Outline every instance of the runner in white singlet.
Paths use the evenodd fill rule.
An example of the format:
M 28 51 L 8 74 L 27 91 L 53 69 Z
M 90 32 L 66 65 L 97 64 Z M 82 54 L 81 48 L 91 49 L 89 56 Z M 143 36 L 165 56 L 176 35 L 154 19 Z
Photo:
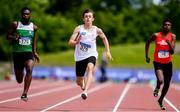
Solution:
M 75 51 L 74 56 L 76 64 L 76 74 L 77 78 L 76 81 L 77 85 L 79 85 L 83 91 L 81 95 L 82 98 L 85 99 L 87 98 L 87 92 L 91 82 L 92 82 L 94 72 L 96 61 L 98 57 L 98 53 L 96 47 L 96 38 L 99 37 L 101 38 L 104 44 L 106 51 L 106 55 L 108 59 L 112 60 L 112 58 L 109 47 L 109 43 L 106 36 L 105 35 L 101 29 L 96 26 L 95 26 L 92 24 L 94 20 L 94 12 L 90 9 L 86 9 L 83 13 L 83 18 L 84 24 L 82 25 L 80 25 L 75 28 L 73 33 L 69 41 L 69 45 L 75 47 Z M 84 76 L 85 72 L 87 72 L 87 76 L 86 80 L 84 80 Z

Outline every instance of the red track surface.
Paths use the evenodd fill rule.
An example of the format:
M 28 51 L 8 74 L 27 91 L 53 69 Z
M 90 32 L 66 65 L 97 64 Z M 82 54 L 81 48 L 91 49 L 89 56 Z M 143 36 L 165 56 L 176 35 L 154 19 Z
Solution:
M 48 80 L 33 80 L 28 95 L 29 99 L 27 103 L 19 99 L 22 92 L 23 84 L 19 85 L 14 81 L 0 81 L 0 111 L 14 111 L 18 112 L 20 111 L 43 112 L 43 111 L 73 112 L 127 112 L 131 111 L 136 112 L 156 112 L 161 111 L 157 103 L 157 98 L 154 98 L 152 94 L 153 88 L 150 84 L 146 83 L 137 84 L 125 83 L 116 83 L 112 82 L 100 83 L 93 83 L 89 91 L 88 98 L 87 100 L 82 100 L 80 96 L 81 90 L 78 86 L 74 83 L 76 82 L 59 80 L 60 81 Z M 179 84 L 172 84 L 164 102 L 167 109 L 167 111 L 178 112 L 180 111 L 180 88 Z

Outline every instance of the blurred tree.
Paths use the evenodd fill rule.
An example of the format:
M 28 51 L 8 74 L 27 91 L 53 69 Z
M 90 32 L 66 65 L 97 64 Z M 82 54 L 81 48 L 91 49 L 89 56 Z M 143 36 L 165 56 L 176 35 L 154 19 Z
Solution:
M 168 4 L 165 5 L 166 9 L 166 15 L 163 17 L 166 19 L 170 19 L 172 22 L 172 30 L 176 35 L 178 37 L 180 36 L 180 27 L 179 29 L 180 23 L 180 9 L 179 11 L 180 7 L 180 0 L 165 0 L 168 1 Z M 176 38 L 178 39 L 176 40 L 180 40 L 180 38 Z
M 135 9 L 139 9 L 143 7 L 148 7 L 152 6 L 153 2 L 153 0 L 128 0 L 133 8 Z
M 121 39 L 124 35 L 124 26 L 123 22 L 124 16 L 122 13 L 120 13 L 115 16 L 112 15 L 114 14 L 110 11 L 106 12 L 106 14 L 103 13 L 105 12 L 100 12 L 100 11 L 96 13 L 96 17 L 97 17 L 95 21 L 95 23 L 98 27 L 102 28 L 104 32 L 109 40 L 110 44 L 119 44 L 121 41 Z M 97 42 L 101 45 L 104 45 L 99 41 Z
M 1 35 L 0 38 L 0 62 L 2 60 L 6 61 L 4 60 L 7 60 L 11 58 L 11 51 L 10 53 L 11 49 L 10 47 L 9 49 L 9 44 L 7 40 L 3 38 L 5 37 L 5 35 Z
M 19 0 L 14 2 L 13 0 L 13 2 L 11 1 L 12 2 L 5 0 L 0 0 L 0 6 L 1 4 L 0 11 L 0 51 L 1 57 L 0 55 L 0 60 L 5 60 L 10 59 L 11 49 L 9 46 L 9 44 L 7 40 L 6 39 L 6 32 L 8 28 L 13 20 L 17 20 L 19 16 L 19 12 L 21 7 L 26 4 L 24 2 L 20 1 Z
M 56 16 L 49 15 L 44 17 L 42 23 L 40 23 L 40 31 L 38 31 L 39 37 L 40 42 L 39 43 L 40 46 L 37 46 L 45 52 L 56 52 L 62 50 L 66 50 L 68 48 L 67 43 L 68 43 L 67 41 L 70 36 L 75 25 L 74 21 L 66 19 L 66 18 L 59 14 L 56 14 Z M 45 23 L 47 24 L 42 24 Z
M 15 19 L 18 19 L 19 15 L 19 12 L 22 6 L 26 4 L 25 3 L 21 1 L 12 2 L 12 1 L 10 2 L 6 0 L 0 0 L 1 7 L 0 8 L 0 34 L 4 34 L 7 30 L 7 29 L 12 21 Z
M 55 14 L 58 12 L 62 12 L 60 13 L 64 14 L 69 11 L 73 9 L 72 8 L 81 6 L 81 5 L 83 1 L 84 0 L 49 0 L 50 4 L 50 6 L 47 10 L 48 13 Z
M 53 52 L 57 52 L 63 50 L 69 49 L 67 43 L 72 33 L 75 26 L 79 24 L 83 24 L 82 17 L 82 13 L 84 9 L 90 8 L 94 10 L 96 14 L 96 18 L 94 24 L 98 26 L 103 29 L 109 40 L 110 44 L 116 45 L 122 43 L 136 43 L 145 41 L 153 32 L 160 30 L 162 21 L 167 18 L 172 20 L 173 26 L 172 31 L 179 37 L 180 33 L 178 26 L 180 26 L 180 9 L 180 0 L 161 0 L 161 3 L 157 5 L 153 4 L 152 0 L 115 0 L 111 1 L 107 0 L 23 0 L 14 0 L 16 1 L 8 0 L 0 0 L 0 54 L 1 52 L 0 60 L 7 60 L 10 56 L 11 49 L 8 43 L 5 38 L 6 32 L 11 23 L 15 20 L 19 20 L 21 8 L 25 6 L 32 8 L 32 20 L 39 28 L 37 35 L 37 44 L 38 50 L 42 53 Z M 101 45 L 103 45 L 101 41 L 96 41 Z M 179 40 L 179 38 L 176 39 Z
M 97 11 L 112 11 L 112 13 L 119 13 L 117 12 L 122 11 L 123 8 L 129 8 L 130 7 L 130 3 L 129 0 L 97 0 L 95 3 L 95 0 L 94 0 L 92 4 L 94 5 L 92 5 L 93 9 L 95 9 Z M 91 3 L 91 0 L 89 0 L 89 3 Z

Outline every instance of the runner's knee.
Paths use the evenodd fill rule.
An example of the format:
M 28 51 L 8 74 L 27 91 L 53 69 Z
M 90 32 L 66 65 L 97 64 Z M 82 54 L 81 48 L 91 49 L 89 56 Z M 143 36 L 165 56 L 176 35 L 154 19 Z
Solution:
M 31 75 L 32 73 L 32 68 L 28 68 L 26 69 L 27 75 Z
M 16 70 L 15 72 L 16 80 L 19 84 L 23 82 L 23 79 L 24 75 L 22 71 L 18 71 Z
M 82 86 L 82 84 L 83 78 L 77 78 L 76 81 L 77 85 Z
M 20 85 L 23 81 L 23 78 L 16 78 L 17 81 Z
M 76 80 L 77 85 L 81 86 L 82 85 L 80 81 L 78 80 Z
M 158 80 L 158 82 L 160 85 L 164 83 L 164 81 L 162 80 Z

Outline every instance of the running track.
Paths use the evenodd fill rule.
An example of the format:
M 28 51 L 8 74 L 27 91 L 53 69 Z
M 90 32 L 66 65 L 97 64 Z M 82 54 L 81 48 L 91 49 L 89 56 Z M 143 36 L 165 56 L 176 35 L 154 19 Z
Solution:
M 52 80 L 33 80 L 28 94 L 29 98 L 28 102 L 21 101 L 20 96 L 22 92 L 23 84 L 18 84 L 14 81 L 0 81 L 0 111 L 23 112 L 21 111 L 38 112 L 47 112 L 45 111 L 54 112 L 148 112 L 157 112 L 161 110 L 157 104 L 157 98 L 153 98 L 152 92 L 154 87 L 147 83 L 138 83 L 134 84 L 121 82 L 122 83 L 117 83 L 109 81 L 105 83 L 100 83 L 94 82 L 89 90 L 88 99 L 83 101 L 80 96 L 81 90 L 80 88 L 76 86 L 75 82 L 71 81 L 67 81 L 59 80 L 58 81 Z M 179 84 L 172 84 L 165 100 L 165 105 L 168 111 L 176 112 L 180 112 L 180 88 Z

